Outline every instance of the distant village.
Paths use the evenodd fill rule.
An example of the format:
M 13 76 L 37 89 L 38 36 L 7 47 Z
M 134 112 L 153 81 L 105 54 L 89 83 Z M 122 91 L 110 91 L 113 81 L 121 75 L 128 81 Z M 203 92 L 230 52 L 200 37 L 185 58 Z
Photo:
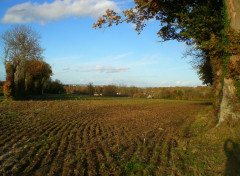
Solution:
M 64 85 L 65 93 L 68 94 L 84 95 L 95 96 L 106 96 L 121 97 L 144 98 L 168 99 L 185 100 L 211 100 L 213 97 L 212 91 L 212 87 L 208 86 L 188 87 L 152 87 L 144 88 L 133 86 L 121 86 L 111 85 L 95 86 L 91 83 L 88 84 L 90 85 L 76 84 L 72 84 Z

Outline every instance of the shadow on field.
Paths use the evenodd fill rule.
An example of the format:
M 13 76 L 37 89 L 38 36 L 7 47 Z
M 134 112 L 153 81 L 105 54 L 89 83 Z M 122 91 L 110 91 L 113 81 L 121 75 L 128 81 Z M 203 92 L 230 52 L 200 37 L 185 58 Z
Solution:
M 224 147 L 225 153 L 227 157 L 226 167 L 225 170 L 225 176 L 240 176 L 240 146 L 239 144 L 235 142 L 230 139 L 227 139 L 225 142 Z
M 207 105 L 205 106 L 212 105 L 214 104 L 212 102 L 204 102 L 204 101 L 200 103 L 195 103 L 199 105 L 205 105 L 203 106 Z
M 46 94 L 42 95 L 26 95 L 28 96 L 18 97 L 14 99 L 17 101 L 26 101 L 24 100 L 30 101 L 28 100 L 33 101 L 46 101 L 63 100 L 73 100 L 84 99 L 80 96 L 71 95 L 61 94 Z

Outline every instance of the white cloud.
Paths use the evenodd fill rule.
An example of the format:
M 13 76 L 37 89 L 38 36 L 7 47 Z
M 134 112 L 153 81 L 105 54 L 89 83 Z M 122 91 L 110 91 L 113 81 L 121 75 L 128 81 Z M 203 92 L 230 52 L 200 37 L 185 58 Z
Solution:
M 131 55 L 133 53 L 131 52 L 123 54 L 121 54 L 116 56 L 111 59 L 115 60 L 122 59 L 127 57 Z
M 180 86 L 180 87 L 184 86 L 188 86 L 193 87 L 201 85 L 202 84 L 191 81 L 176 81 L 174 84 L 174 86 Z
M 53 72 L 53 75 L 61 74 L 65 72 L 63 71 L 55 71 L 57 72 Z
M 63 70 L 64 71 L 70 70 L 70 67 L 64 67 Z
M 130 68 L 126 67 L 120 67 L 116 68 L 118 67 L 107 66 L 103 66 L 98 65 L 97 67 L 96 65 L 93 69 L 83 70 L 83 72 L 100 72 L 113 73 L 124 72 L 128 70 Z
M 114 1 L 110 0 L 55 0 L 50 3 L 45 2 L 41 4 L 28 2 L 16 5 L 8 9 L 1 21 L 3 23 L 26 23 L 37 22 L 43 24 L 47 22 L 51 22 L 56 21 L 73 16 L 79 18 L 89 16 L 94 18 L 99 16 L 103 14 L 107 9 L 113 9 L 119 12 L 119 9 L 117 5 Z
M 64 67 L 64 69 L 63 67 L 61 71 L 54 71 L 53 74 L 54 75 L 65 73 L 69 71 L 70 69 L 70 67 Z

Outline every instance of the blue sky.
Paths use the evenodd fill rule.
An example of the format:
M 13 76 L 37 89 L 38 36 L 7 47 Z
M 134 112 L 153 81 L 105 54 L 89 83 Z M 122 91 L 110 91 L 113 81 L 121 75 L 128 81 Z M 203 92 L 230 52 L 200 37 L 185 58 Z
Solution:
M 134 6 L 133 0 L 44 0 L 40 1 L 34 0 L 14 0 L 0 0 L 0 34 L 9 29 L 15 24 L 27 24 L 42 35 L 41 44 L 45 50 L 44 55 L 45 61 L 51 65 L 54 74 L 52 79 L 58 79 L 67 84 L 87 84 L 91 82 L 95 85 L 103 85 L 110 84 L 131 86 L 132 85 L 143 87 L 180 86 L 196 86 L 201 85 L 195 70 L 193 70 L 189 62 L 192 58 L 183 58 L 183 54 L 186 48 L 184 44 L 173 41 L 163 43 L 159 43 L 160 40 L 156 34 L 159 28 L 159 23 L 155 21 L 148 22 L 148 25 L 140 35 L 137 35 L 132 24 L 122 24 L 116 27 L 94 30 L 92 26 L 99 16 L 108 8 L 114 9 L 118 11 Z M 5 80 L 5 72 L 2 60 L 0 67 L 0 80 Z M 1 55 L 1 59 L 3 58 L 2 47 L 1 43 L 0 51 Z

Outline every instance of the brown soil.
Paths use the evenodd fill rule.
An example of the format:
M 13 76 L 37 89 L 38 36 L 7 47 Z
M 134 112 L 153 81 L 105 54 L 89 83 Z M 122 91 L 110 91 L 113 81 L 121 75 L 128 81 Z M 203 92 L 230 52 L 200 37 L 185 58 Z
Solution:
M 177 146 L 177 138 L 184 126 L 187 126 L 194 121 L 197 114 L 207 106 L 202 103 L 154 100 L 97 100 L 93 101 L 19 101 L 0 104 L 0 175 L 94 175 L 168 175 L 171 171 L 171 164 L 172 148 Z

